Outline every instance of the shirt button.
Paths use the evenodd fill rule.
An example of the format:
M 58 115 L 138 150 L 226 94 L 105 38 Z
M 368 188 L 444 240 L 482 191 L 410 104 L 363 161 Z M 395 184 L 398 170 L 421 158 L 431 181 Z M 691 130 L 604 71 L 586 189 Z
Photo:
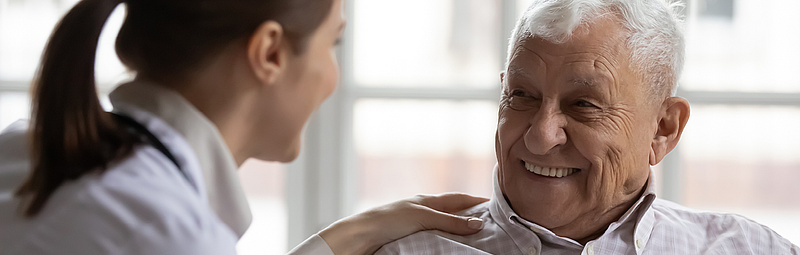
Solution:
M 537 249 L 534 247 L 535 248 L 530 248 L 527 253 L 529 255 L 538 255 Z
M 641 249 L 642 247 L 642 243 L 641 239 L 637 239 L 636 242 L 636 244 L 637 248 Z
M 593 246 L 594 245 L 590 244 L 586 246 L 586 251 L 588 255 L 592 255 L 594 254 L 593 247 Z

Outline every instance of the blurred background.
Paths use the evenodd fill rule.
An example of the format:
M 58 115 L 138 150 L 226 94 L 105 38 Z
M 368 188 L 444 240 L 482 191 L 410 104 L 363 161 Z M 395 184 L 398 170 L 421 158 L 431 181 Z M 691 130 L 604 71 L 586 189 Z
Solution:
M 240 254 L 281 254 L 337 219 L 379 205 L 418 194 L 457 191 L 490 197 L 499 84 L 499 74 L 504 64 L 507 40 L 514 23 L 531 0 L 346 0 L 348 27 L 339 53 L 342 70 L 341 86 L 307 125 L 304 151 L 296 162 L 286 165 L 250 160 L 239 171 L 253 209 L 254 223 L 238 246 Z M 793 242 L 800 245 L 800 103 L 800 79 L 795 78 L 800 66 L 800 14 L 800 0 L 686 0 L 687 59 L 678 94 L 692 103 L 692 116 L 678 148 L 656 167 L 660 197 L 695 208 L 738 213 L 766 225 Z M 77 0 L 0 0 L 0 129 L 29 114 L 28 89 L 44 45 L 55 23 Z M 97 77 L 103 98 L 117 84 L 130 78 L 113 53 L 113 42 L 125 12 L 121 6 L 107 23 L 98 52 Z

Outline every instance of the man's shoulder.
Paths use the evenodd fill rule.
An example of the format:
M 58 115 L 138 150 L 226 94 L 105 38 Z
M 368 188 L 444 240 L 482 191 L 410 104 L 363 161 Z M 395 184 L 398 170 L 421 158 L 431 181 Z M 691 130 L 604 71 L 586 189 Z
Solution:
M 484 229 L 478 233 L 468 236 L 461 236 L 435 230 L 422 231 L 405 237 L 385 245 L 374 254 L 479 254 L 492 254 L 474 247 L 473 247 L 476 240 L 498 236 L 496 225 L 490 214 L 489 209 L 490 202 L 486 202 L 457 213 L 457 215 L 475 217 L 480 218 L 484 220 Z
M 771 229 L 759 223 L 738 214 L 706 211 L 689 208 L 670 201 L 658 199 L 652 205 L 654 217 L 653 237 L 661 236 L 680 243 L 686 247 L 694 247 L 698 250 L 702 250 L 713 253 L 719 252 L 748 250 L 755 254 L 798 254 L 798 247 L 779 235 Z M 676 232 L 683 234 L 675 237 Z
M 701 210 L 686 207 L 670 201 L 660 199 L 656 199 L 652 206 L 658 224 L 664 222 L 682 225 L 687 228 L 701 228 L 710 231 L 721 231 L 726 229 L 747 226 L 751 228 L 768 230 L 770 229 L 750 219 L 740 215 L 732 213 L 717 212 Z
M 471 255 L 486 254 L 492 254 L 471 246 L 469 242 L 465 242 L 464 238 L 458 238 L 453 235 L 439 231 L 430 230 L 428 231 L 423 231 L 410 235 L 391 243 L 385 245 L 374 254 L 378 255 L 401 254 L 467 254 Z

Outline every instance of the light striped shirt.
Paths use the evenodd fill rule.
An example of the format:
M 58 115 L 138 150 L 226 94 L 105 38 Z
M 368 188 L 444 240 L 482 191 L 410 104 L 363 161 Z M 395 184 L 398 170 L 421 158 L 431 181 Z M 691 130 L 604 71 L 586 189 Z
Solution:
M 583 245 L 574 240 L 556 235 L 547 229 L 522 218 L 511 209 L 500 190 L 495 169 L 494 177 L 494 195 L 490 201 L 461 212 L 460 214 L 483 218 L 484 222 L 484 229 L 476 234 L 468 236 L 459 236 L 437 231 L 429 231 L 419 232 L 383 246 L 376 254 L 585 254 L 589 255 L 596 254 L 800 254 L 800 248 L 766 227 L 744 217 L 732 214 L 705 212 L 689 209 L 668 201 L 656 198 L 654 186 L 652 182 L 652 174 L 643 194 L 633 206 L 617 221 L 610 224 L 602 236 Z

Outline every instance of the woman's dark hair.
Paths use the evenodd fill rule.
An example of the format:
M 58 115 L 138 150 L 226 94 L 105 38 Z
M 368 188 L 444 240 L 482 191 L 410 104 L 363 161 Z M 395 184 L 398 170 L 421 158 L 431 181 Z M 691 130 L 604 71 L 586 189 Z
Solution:
M 94 72 L 96 50 L 100 33 L 107 19 L 122 0 L 82 0 L 67 13 L 57 26 L 47 43 L 32 91 L 32 122 L 30 126 L 30 155 L 32 172 L 23 185 L 16 191 L 17 196 L 31 196 L 24 208 L 24 216 L 31 217 L 37 215 L 60 185 L 92 172 L 103 172 L 111 162 L 129 154 L 138 140 L 113 121 L 111 114 L 103 110 L 97 96 Z M 126 0 L 127 15 L 117 37 L 116 50 L 123 63 L 132 70 L 156 82 L 162 82 L 190 74 L 204 62 L 235 41 L 248 38 L 265 21 L 272 20 L 281 24 L 293 52 L 299 54 L 304 51 L 308 39 L 326 18 L 332 6 L 332 0 Z

